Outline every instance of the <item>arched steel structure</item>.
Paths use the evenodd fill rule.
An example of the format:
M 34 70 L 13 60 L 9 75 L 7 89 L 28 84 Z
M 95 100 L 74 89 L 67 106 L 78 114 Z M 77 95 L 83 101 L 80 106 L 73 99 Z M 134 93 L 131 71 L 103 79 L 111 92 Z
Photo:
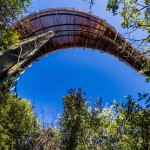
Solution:
M 63 8 L 57 9 L 49 9 L 37 12 L 30 15 L 20 20 L 12 29 L 19 34 L 21 40 L 27 39 L 33 39 L 31 38 L 48 32 L 53 31 L 54 35 L 50 38 L 44 42 L 44 44 L 37 48 L 35 52 L 32 55 L 32 57 L 28 57 L 25 59 L 20 59 L 20 63 L 22 61 L 20 68 L 25 68 L 34 61 L 44 55 L 55 51 L 61 49 L 75 47 L 79 47 L 96 49 L 101 52 L 105 52 L 116 57 L 117 58 L 133 68 L 134 70 L 139 71 L 142 69 L 144 63 L 149 62 L 149 57 L 136 49 L 131 45 L 118 33 L 116 29 L 115 29 L 104 20 L 98 17 L 85 12 L 73 9 Z M 0 65 L 3 65 L 1 68 L 1 75 L 0 82 L 4 81 L 10 74 L 16 75 L 17 71 L 11 72 L 10 71 L 14 65 L 14 64 L 10 67 L 4 70 L 4 65 L 5 63 L 1 60 L 4 55 L 7 62 L 8 57 L 5 52 L 0 55 Z M 26 45 L 25 51 L 31 52 L 30 46 Z M 142 73 L 145 75 L 150 75 L 150 71 L 149 70 Z M 15 50 L 11 51 L 10 49 L 10 53 L 15 52 Z M 20 56 L 18 53 L 16 59 Z M 24 51 L 24 49 L 21 50 Z

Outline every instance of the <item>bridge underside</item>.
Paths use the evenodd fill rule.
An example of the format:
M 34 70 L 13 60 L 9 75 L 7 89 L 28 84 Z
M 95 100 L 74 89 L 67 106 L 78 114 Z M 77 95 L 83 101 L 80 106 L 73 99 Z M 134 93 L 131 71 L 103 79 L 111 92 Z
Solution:
M 143 68 L 143 64 L 149 62 L 149 57 L 143 54 L 131 45 L 110 25 L 104 20 L 88 13 L 83 12 L 78 10 L 64 8 L 62 9 L 51 9 L 45 10 L 31 14 L 21 20 L 13 27 L 14 31 L 19 34 L 21 40 L 35 36 L 35 37 L 43 33 L 51 31 L 55 32 L 53 36 L 41 46 L 38 48 L 36 52 L 32 54 L 32 57 L 29 57 L 23 61 L 20 66 L 21 68 L 25 69 L 27 66 L 40 57 L 48 53 L 50 53 L 60 49 L 75 47 L 80 47 L 96 49 L 102 52 L 105 52 L 117 58 L 133 68 L 135 70 L 139 72 Z M 1 68 L 1 75 L 0 82 L 4 81 L 6 78 L 12 74 L 16 75 L 17 72 L 8 73 L 11 68 L 14 64 L 4 70 Z M 149 76 L 150 75 L 150 71 L 146 71 L 142 74 Z M 4 68 L 5 64 L 4 62 L 0 61 L 3 68 Z M 28 51 L 31 51 L 30 47 L 27 47 Z M 0 58 L 2 60 L 3 53 Z M 22 61 L 20 58 L 20 62 Z M 24 49 L 21 50 L 24 51 Z

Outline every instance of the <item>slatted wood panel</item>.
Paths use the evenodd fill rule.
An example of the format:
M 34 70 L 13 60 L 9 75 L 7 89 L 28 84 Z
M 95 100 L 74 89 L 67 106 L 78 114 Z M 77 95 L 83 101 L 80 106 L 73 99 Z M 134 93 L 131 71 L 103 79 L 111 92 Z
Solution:
M 118 33 L 116 29 L 115 29 L 104 20 L 95 16 L 82 11 L 72 9 L 64 8 L 57 9 L 49 9 L 34 13 L 24 18 L 17 23 L 14 27 L 14 31 L 18 32 L 20 39 L 28 38 L 51 30 L 55 31 L 55 35 L 31 58 L 22 66 L 24 68 L 33 61 L 46 54 L 57 50 L 62 49 L 74 47 L 79 47 L 97 49 L 102 52 L 105 52 L 109 54 L 114 56 L 125 63 L 130 66 L 137 71 L 141 71 L 143 64 L 149 61 L 149 57 L 143 54 L 131 45 Z M 150 70 L 143 73 L 146 75 L 150 75 Z

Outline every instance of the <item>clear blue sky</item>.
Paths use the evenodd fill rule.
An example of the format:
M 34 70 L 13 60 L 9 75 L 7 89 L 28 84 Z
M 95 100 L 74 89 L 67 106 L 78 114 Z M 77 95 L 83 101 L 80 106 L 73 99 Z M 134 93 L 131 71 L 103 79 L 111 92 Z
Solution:
M 55 53 L 49 54 L 47 58 L 45 57 L 41 58 L 39 62 L 34 62 L 32 67 L 27 69 L 25 73 L 21 76 L 17 87 L 19 96 L 23 98 L 24 97 L 34 102 L 36 114 L 40 114 L 40 108 L 44 109 L 44 113 L 46 121 L 53 121 L 53 115 L 51 114 L 61 113 L 62 109 L 62 96 L 66 94 L 66 90 L 70 88 L 76 88 L 81 87 L 86 93 L 87 97 L 91 97 L 95 100 L 100 95 L 103 99 L 104 104 L 108 102 L 109 104 L 115 99 L 119 102 L 124 101 L 124 95 L 130 94 L 137 99 L 137 92 L 149 92 L 150 84 L 145 83 L 145 77 L 140 75 L 129 67 L 124 64 L 113 57 L 107 54 L 103 54 L 95 50 L 85 49 L 85 50 L 76 48 L 76 49 L 61 50 Z M 80 0 L 56 0 L 58 1 L 50 0 L 33 0 L 32 6 L 29 10 L 29 12 L 35 12 L 33 11 L 49 8 L 65 7 L 69 7 L 87 11 L 89 6 L 85 3 Z M 107 0 L 97 0 L 93 8 L 93 13 L 102 18 L 106 20 L 112 25 L 121 33 L 126 33 L 121 29 L 120 24 L 121 18 L 117 16 L 113 16 L 105 11 L 106 5 Z M 139 35 L 142 33 L 138 33 Z

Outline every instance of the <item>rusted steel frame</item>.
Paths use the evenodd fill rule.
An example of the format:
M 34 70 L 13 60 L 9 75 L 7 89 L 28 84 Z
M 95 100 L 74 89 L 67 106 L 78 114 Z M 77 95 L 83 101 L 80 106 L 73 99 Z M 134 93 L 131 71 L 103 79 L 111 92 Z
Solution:
M 21 21 L 23 20 L 19 20 L 19 25 L 23 28 L 24 28 L 25 31 L 24 34 L 30 34 L 32 32 L 30 26 L 29 26 L 25 23 Z M 22 29 L 21 30 L 22 32 Z
M 81 15 L 82 14 L 77 14 L 63 13 L 58 13 L 57 14 L 58 15 L 63 16 L 61 15 L 72 16 L 76 16 L 81 17 L 87 19 L 89 19 L 89 17 Z M 39 16 L 41 18 L 49 16 L 56 16 L 56 13 L 50 13 L 52 14 L 47 14 Z M 93 20 L 92 18 L 90 19 L 96 23 L 100 24 L 105 27 L 105 26 L 98 21 L 94 19 Z M 30 21 L 33 21 L 39 18 L 37 17 L 33 17 L 35 18 L 30 19 Z
M 130 49 L 128 48 L 132 46 L 125 40 L 125 42 L 123 44 L 125 43 L 125 46 L 121 46 L 122 50 L 117 52 L 115 55 L 116 57 L 118 54 L 122 54 L 124 52 L 128 52 L 127 49 Z M 137 51 L 134 47 L 134 52 L 136 50 Z M 129 55 L 131 54 L 129 53 L 128 53 Z M 116 38 L 115 37 L 115 39 L 116 39 Z M 114 40 L 114 42 L 115 42 L 115 41 Z M 126 47 L 127 47 L 127 48 L 126 49 Z
M 70 17 L 68 19 L 71 24 L 72 21 L 72 16 L 68 16 Z M 70 36 L 68 37 L 69 41 L 71 41 L 71 37 Z M 69 13 L 71 14 L 70 11 Z M 57 18 L 57 17 L 56 16 L 56 18 Z M 81 24 L 82 24 L 82 23 L 81 22 Z M 67 27 L 68 27 L 68 26 L 67 25 Z
M 112 45 L 112 43 L 108 45 L 106 49 L 103 50 L 103 52 L 108 52 L 109 49 Z
M 117 52 L 114 56 L 120 57 L 121 59 L 121 61 L 127 61 L 127 58 L 126 60 L 127 57 L 125 56 L 128 55 L 130 55 L 130 52 L 129 52 L 125 49 L 121 47 L 118 47 L 117 49 L 118 51 Z M 125 53 L 123 55 L 122 54 L 124 51 Z M 120 48 L 121 50 L 120 52 L 119 50 Z M 135 57 L 130 56 L 133 58 Z M 119 55 L 120 53 L 121 55 Z M 122 56 L 123 58 L 121 58 Z M 124 57 L 125 57 L 126 57 L 125 59 Z M 125 54 L 126 54 L 126 55 L 125 55 Z
M 64 11 L 68 12 L 68 10 L 70 14 L 70 12 L 73 13 L 78 13 L 79 16 L 81 13 L 83 17 L 84 14 L 84 18 L 86 16 L 88 16 L 88 18 L 92 16 L 92 18 L 93 18 L 96 19 L 95 22 L 99 23 L 97 20 L 101 20 L 99 21 L 104 22 L 109 25 L 108 27 L 113 29 L 115 31 L 117 30 L 112 26 L 105 20 L 97 16 L 92 14 L 92 15 L 84 11 L 75 9 L 73 8 L 58 8 L 54 9 L 56 8 L 53 9 L 49 8 L 51 9 L 47 9 L 39 11 L 39 15 L 40 13 L 41 15 L 47 13 L 51 13 L 46 15 L 51 15 L 53 11 L 54 13 L 56 11 L 60 13 L 59 11 Z M 26 20 L 27 18 L 32 19 L 33 17 L 34 15 L 35 17 L 35 13 L 33 13 L 28 16 L 23 18 L 22 20 Z M 122 37 L 123 39 L 123 36 L 119 33 L 118 35 Z M 77 15 L 78 14 L 71 14 L 73 15 Z M 92 20 L 94 21 L 93 19 Z
M 0 83 L 6 80 L 7 78 L 8 80 L 8 77 L 12 75 L 16 72 L 17 72 L 18 67 L 20 67 L 25 63 L 26 59 L 25 59 L 21 60 L 21 63 L 20 61 L 20 57 L 22 52 L 22 48 L 20 44 L 20 48 L 18 58 L 16 61 L 18 61 L 14 64 L 12 64 L 8 67 L 5 67 L 8 69 L 3 71 L 3 69 L 0 73 L 2 75 L 1 78 L 2 80 L 0 80 Z M 24 58 L 28 57 L 27 59 L 29 59 L 29 57 L 32 57 L 34 56 L 32 55 L 39 51 L 42 47 L 51 37 L 52 35 L 53 37 L 54 32 L 49 31 L 49 32 L 42 34 L 38 37 L 35 38 L 37 39 L 32 39 L 36 41 L 37 40 L 42 40 L 40 44 L 39 42 L 38 45 L 33 45 L 32 51 L 30 51 L 24 55 Z M 6 53 L 7 55 L 7 53 L 15 50 L 13 49 L 2 53 Z M 22 44 L 28 44 L 26 43 L 22 42 L 24 43 Z M 45 36 L 45 38 L 42 37 Z M 17 46 L 16 50 L 18 48 Z M 6 78 L 3 77 L 7 76 L 6 77 Z M 2 56 L 3 58 L 3 55 Z
M 9 55 L 10 55 L 14 56 L 18 58 L 19 56 L 11 53 L 9 52 L 5 52 Z M 26 58 L 20 57 L 20 59 L 24 59 Z
M 121 60 L 125 61 L 125 63 L 131 66 L 132 63 L 132 68 L 138 71 L 142 68 L 142 63 L 143 61 L 147 62 L 149 58 L 143 56 L 143 54 L 135 48 L 131 46 L 127 41 L 125 45 L 119 45 L 119 40 L 121 43 L 125 43 L 125 39 L 123 38 L 121 34 L 104 20 L 94 16 L 90 14 L 79 12 L 81 11 L 75 11 L 71 9 L 53 9 L 51 10 L 43 11 L 39 12 L 39 16 L 35 13 L 32 15 L 21 20 L 21 23 L 17 23 L 14 27 L 16 30 L 22 37 L 23 38 L 34 35 L 39 32 L 41 33 L 41 31 L 45 32 L 51 28 L 53 28 L 57 30 L 56 32 L 61 34 L 59 35 L 56 34 L 53 38 L 49 40 L 49 42 L 42 47 L 37 50 L 39 51 L 37 51 L 31 55 L 31 57 L 27 59 L 27 61 L 20 65 L 25 68 L 28 64 L 28 62 L 31 62 L 42 56 L 47 53 L 58 49 L 63 48 L 63 43 L 65 48 L 67 45 L 68 47 L 77 46 L 84 46 L 92 48 L 95 47 L 94 49 L 98 47 L 99 50 L 102 49 L 102 52 L 107 52 L 115 56 Z M 41 18 L 46 23 L 42 25 L 44 26 L 37 25 L 37 29 L 39 29 L 38 31 L 32 32 L 34 28 L 34 25 L 36 21 L 41 22 Z M 62 22 L 70 22 L 68 23 L 63 23 L 63 24 L 57 20 L 59 14 L 61 20 L 64 17 L 64 19 L 67 20 Z M 50 26 L 49 22 L 47 22 L 47 19 L 50 19 L 55 25 Z M 18 32 L 18 26 L 20 26 L 24 32 L 20 32 L 20 29 Z M 70 28 L 70 30 L 62 30 L 64 25 L 65 29 L 66 27 Z M 101 41 L 105 41 L 102 45 L 98 43 Z M 87 42 L 86 43 L 87 39 L 92 41 L 91 42 Z M 150 74 L 150 71 L 146 71 L 148 72 L 144 74 Z M 79 28 L 79 29 L 75 27 L 79 24 Z M 80 44 L 80 38 L 83 39 Z M 110 51 L 109 49 L 112 45 L 112 49 Z M 52 49 L 47 51 L 48 47 Z M 62 29 L 58 27 L 62 25 Z M 88 33 L 86 34 L 78 34 L 80 33 Z M 94 21 L 90 22 L 89 22 L 90 19 Z M 72 16 L 73 20 L 70 20 Z M 73 26 L 75 30 L 72 30 Z M 89 35 L 94 35 L 90 37 Z M 45 51 L 40 51 L 43 49 Z M 79 23 L 80 24 L 76 23 L 78 21 Z M 105 40 L 100 40 L 100 39 L 104 39 Z M 117 54 L 120 53 L 120 56 Z M 74 24 L 72 23 L 74 20 Z M 23 23 L 23 27 L 21 27 L 22 25 Z M 85 26 L 86 30 L 84 30 Z M 29 34 L 29 30 L 31 34 Z M 14 72 L 14 74 L 18 74 L 16 73 Z M 80 29 L 82 29 L 83 26 L 83 30 Z M 21 34 L 24 33 L 24 35 Z M 47 14 L 44 13 L 49 13 Z M 65 32 L 63 33 L 60 32 Z M 79 38 L 76 37 L 78 36 Z M 55 40 L 57 39 L 58 41 Z M 121 49 L 120 51 L 118 50 Z
M 76 35 L 72 34 L 68 35 L 69 34 L 65 35 L 61 35 L 62 37 L 67 36 L 79 36 L 81 35 Z M 137 71 L 138 71 L 137 68 L 134 67 L 126 61 L 125 62 L 126 64 L 130 66 L 132 66 L 132 68 L 136 70 Z M 117 56 L 118 59 L 122 61 L 123 59 L 121 57 Z M 60 35 L 59 36 L 55 36 L 52 38 L 56 38 L 60 37 Z M 34 60 L 35 59 L 31 60 L 34 61 Z M 92 40 L 94 40 L 93 38 Z M 77 46 L 78 48 L 78 45 Z M 80 47 L 80 46 L 79 45 L 79 47 Z M 58 49 L 58 48 L 57 47 L 57 49 Z
M 142 55 L 137 59 L 135 59 L 132 65 L 133 68 L 136 63 L 137 61 L 138 63 L 141 59 L 142 57 L 143 59 Z
M 38 13 L 38 10 L 36 13 L 39 20 L 40 20 L 41 26 L 43 29 L 44 27 L 40 17 Z
M 61 11 L 65 11 L 68 12 L 66 11 L 71 11 L 73 13 L 80 13 L 78 15 L 81 14 L 88 16 L 90 16 L 90 14 L 88 14 L 88 13 L 84 11 L 80 11 L 76 9 L 72 8 L 74 9 L 70 8 L 59 8 L 55 9 L 47 9 L 39 11 L 40 16 L 41 14 L 50 13 L 51 13 L 51 14 L 46 14 L 49 15 L 53 14 L 50 12 L 58 11 L 57 12 Z M 103 18 L 97 17 L 97 16 L 92 14 L 92 17 L 96 19 L 95 21 L 93 18 L 92 20 L 98 23 L 101 23 L 96 20 L 98 20 L 102 21 L 100 22 L 105 22 L 107 24 L 108 24 L 108 29 L 112 31 L 113 29 L 116 33 L 117 32 L 115 28 L 108 23 L 106 21 L 107 20 L 101 19 Z M 26 20 L 27 19 L 31 19 L 29 20 L 33 19 L 33 17 L 37 14 L 33 13 L 28 16 L 23 18 L 22 21 Z M 118 32 L 118 36 L 123 39 L 125 38 L 119 33 Z M 78 14 L 70 14 L 72 15 L 76 15 Z M 16 27 L 18 24 L 17 22 Z M 63 14 L 62 12 L 61 14 Z M 63 13 L 65 14 L 67 13 Z M 54 13 L 53 15 L 55 15 Z
M 73 20 L 74 24 L 75 24 L 76 24 L 75 21 L 76 23 L 76 21 L 75 17 L 77 16 L 73 16 Z M 75 45 L 77 42 L 77 41 L 75 37 L 74 47 L 75 49 Z M 77 27 L 75 26 L 77 25 L 74 25 L 74 29 Z M 73 11 L 74 13 L 74 8 Z
M 109 40 L 108 38 L 101 35 L 98 35 L 100 39 L 101 38 L 105 38 L 105 40 L 112 41 L 114 45 L 115 44 L 117 45 L 118 48 L 119 46 L 119 49 L 124 49 L 118 45 L 119 44 L 113 42 L 110 38 Z M 78 36 L 73 34 L 68 35 L 69 34 L 65 35 L 60 35 L 52 37 L 52 39 L 55 38 L 62 36 L 62 37 L 67 36 Z M 77 30 L 75 31 L 82 32 L 89 32 L 87 30 L 83 31 L 85 30 Z M 121 59 L 122 62 L 124 60 L 120 57 L 122 56 L 116 56 L 120 59 Z M 90 34 L 95 34 L 97 33 L 90 32 Z M 129 66 L 131 64 L 128 64 L 127 60 L 126 62 Z M 64 32 L 65 30 L 61 31 L 58 32 Z M 73 31 L 71 30 L 67 30 L 67 32 L 69 31 Z M 108 48 L 112 47 L 110 46 L 112 45 L 108 46 Z M 108 51 L 104 51 L 102 52 L 106 52 Z M 133 69 L 138 70 L 136 68 Z M 80 36 L 82 35 L 77 35 Z M 128 51 L 127 54 L 129 53 Z M 92 40 L 94 40 L 93 38 Z M 85 35 L 85 37 L 86 37 L 86 36 Z M 107 50 L 108 50 L 108 49 L 107 48 Z M 115 56 L 115 55 L 114 54 L 114 56 Z
M 58 25 L 57 15 L 57 11 L 56 13 L 56 17 L 54 17 L 54 23 L 57 24 Z M 61 44 L 60 40 L 59 41 Z M 56 23 L 55 22 L 56 19 Z
M 119 49 L 123 49 L 121 50 L 126 52 L 126 54 L 131 54 L 122 47 L 113 41 L 113 40 L 106 37 L 102 35 L 96 35 L 99 37 L 103 38 L 108 41 L 109 41 L 113 44 L 115 44 L 118 48 Z M 65 36 L 77 36 L 72 34 L 70 35 L 61 35 L 52 37 L 52 39 L 55 38 L 62 36 L 62 37 Z M 90 31 L 84 30 L 77 30 L 75 31 L 81 32 L 88 32 Z M 75 30 L 62 30 L 57 32 L 61 32 L 68 31 L 66 32 L 70 31 L 74 31 Z M 118 53 L 113 56 L 116 56 L 118 57 L 122 60 L 120 61 L 125 61 L 121 58 L 122 57 L 117 55 Z M 98 33 L 92 32 L 89 33 L 92 34 L 96 34 Z M 126 63 L 129 63 L 126 61 L 125 59 Z M 133 69 L 138 70 L 136 68 Z M 140 51 L 137 51 L 138 52 L 140 53 Z M 107 47 L 110 48 L 110 46 Z M 137 62 L 136 59 L 135 62 Z M 129 65 L 131 66 L 132 65 L 128 64 Z M 136 49 L 134 50 L 136 51 Z M 105 50 L 104 52 L 106 52 Z M 132 58 L 134 58 L 133 56 Z
M 122 47 L 120 48 L 124 50 L 124 48 L 117 43 L 115 42 L 111 39 L 107 37 L 102 35 L 98 35 L 97 33 L 90 31 L 85 30 L 81 30 L 77 29 L 79 30 L 62 30 L 56 31 L 56 33 L 63 32 L 73 31 L 82 32 L 88 32 L 86 33 L 94 34 L 105 39 L 106 40 L 111 42 L 118 47 Z M 54 37 L 56 36 L 52 37 L 52 38 L 56 38 Z M 141 52 L 139 51 L 138 51 L 139 53 Z
M 57 35 L 51 38 L 53 39 L 61 37 L 69 36 L 73 36 L 78 37 L 76 36 L 81 37 L 81 35 L 77 34 L 79 35 L 75 34 L 64 34 L 62 35 L 58 35 L 57 37 Z M 107 50 L 112 46 L 108 46 L 110 47 L 106 48 L 106 50 L 101 51 L 102 53 L 107 52 Z M 83 35 L 82 36 L 82 37 L 87 38 L 87 36 Z M 89 40 L 91 40 L 95 41 L 96 40 L 92 38 Z M 102 37 L 102 36 L 98 38 L 100 39 L 104 38 Z M 78 48 L 78 45 L 77 46 Z M 88 48 L 88 45 L 87 46 Z M 92 47 L 91 46 L 91 48 L 92 48 Z
M 55 22 L 54 17 L 52 17 L 52 21 Z M 53 43 L 53 46 L 54 48 L 51 49 L 55 49 L 55 46 Z M 46 29 L 45 27 L 44 31 Z M 55 13 L 55 15 L 56 15 L 56 14 Z M 50 38 L 50 40 L 51 40 L 51 39 Z
M 125 61 L 130 57 L 135 58 L 135 55 L 131 55 L 133 54 L 134 51 L 135 53 L 135 51 L 134 47 L 132 52 L 131 52 L 129 51 L 127 55 L 124 57 L 127 57 L 123 60 Z M 124 52 L 124 51 L 128 51 L 128 49 L 130 49 L 131 45 L 127 43 L 126 43 L 128 47 L 127 46 L 127 49 L 125 45 L 124 50 L 117 54 L 120 54 Z M 137 54 L 140 56 L 142 54 Z M 136 49 L 136 51 L 137 51 L 137 50 Z
M 132 54 L 134 53 L 132 52 L 136 52 L 135 51 L 133 47 L 133 51 L 129 52 L 124 60 L 126 61 L 129 57 L 130 57 L 134 58 Z M 129 49 L 130 49 L 130 48 L 129 47 Z M 139 53 L 139 55 L 140 55 L 140 54 Z
M 122 47 L 120 48 L 123 50 L 119 51 L 118 52 L 116 55 L 123 54 L 121 53 L 126 52 L 128 51 L 124 48 L 126 47 Z
M 91 26 L 84 24 L 86 25 L 80 24 L 58 24 L 56 25 L 45 27 L 42 29 L 40 29 L 34 32 L 32 32 L 32 34 L 28 36 L 30 37 L 33 33 L 34 34 L 37 32 L 39 32 L 43 30 L 44 28 L 44 30 L 50 28 L 60 26 L 65 26 L 66 25 L 70 26 L 73 25 L 71 26 L 75 25 L 78 26 L 89 27 L 99 31 L 99 32 L 104 30 L 99 30 L 101 29 L 97 28 L 94 26 L 91 27 Z
M 102 20 L 101 21 L 101 22 L 98 21 L 91 18 L 91 20 L 90 17 L 88 17 L 78 14 L 62 13 L 54 13 L 52 14 L 46 14 L 38 17 L 42 17 L 41 18 L 46 16 L 59 15 L 66 15 L 71 16 L 69 15 L 78 16 L 86 19 L 90 19 L 90 20 L 94 21 L 94 22 L 99 24 L 105 28 L 107 28 L 107 30 L 111 31 L 109 27 L 109 26 L 107 26 L 103 25 Z M 29 21 L 33 21 L 37 19 L 37 17 L 33 18 Z M 34 31 L 33 33 L 35 33 Z M 97 19 L 98 19 L 98 18 L 97 17 Z M 112 26 L 110 26 L 110 27 L 111 27 Z M 44 27 L 44 29 L 45 29 L 45 28 Z M 41 30 L 42 30 L 42 29 L 41 28 Z M 36 32 L 37 32 L 37 31 L 36 30 Z M 116 32 L 117 32 L 117 31 L 116 30 Z M 119 34 L 118 33 L 118 35 L 119 35 Z
M 102 36 L 104 34 L 104 30 L 101 30 L 100 29 L 102 26 L 99 24 L 100 25 L 98 30 L 99 30 L 98 35 L 100 34 L 100 31 L 102 31 Z M 99 38 L 95 47 L 93 48 L 96 49 L 97 49 L 98 45 L 100 41 L 100 38 Z
M 49 46 L 52 52 L 54 50 L 51 45 L 50 43 Z M 48 40 L 52 42 L 52 39 Z M 45 45 L 44 44 L 44 46 L 45 46 Z
M 22 25 L 22 23 L 20 22 L 19 26 L 16 27 L 18 30 L 22 32 L 19 32 L 21 34 L 25 36 L 28 31 L 27 31 L 27 29 Z M 24 30 L 21 29 L 21 28 L 24 28 Z M 20 28 L 20 27 L 22 27 Z
M 4 52 L 6 53 L 13 56 L 17 57 L 19 56 L 12 53 L 14 51 L 10 50 L 9 50 Z M 28 49 L 30 48 L 24 45 L 22 46 L 20 43 L 20 47 L 24 47 Z M 31 49 L 31 45 L 30 44 L 34 42 L 33 41 L 29 43 L 30 47 Z M 26 58 L 20 57 L 21 59 L 25 59 Z
M 115 36 L 114 41 L 115 42 L 118 36 L 118 29 L 117 32 Z
M 18 65 L 19 61 L 17 62 L 17 64 L 14 65 L 14 64 L 8 67 L 5 67 L 5 68 L 7 68 L 14 71 L 13 72 L 17 71 L 17 68 L 16 69 L 12 69 L 13 68 L 13 66 Z M 19 59 L 19 56 L 17 56 L 13 54 L 6 51 L 5 53 L 9 54 L 9 55 L 12 55 L 18 58 L 18 60 L 21 60 Z M 31 53 L 31 51 L 24 56 L 24 58 L 22 60 L 26 60 L 26 56 L 29 55 Z M 22 52 L 22 50 L 20 50 L 20 53 Z M 21 48 L 22 49 L 22 48 Z M 19 54 L 20 55 L 20 54 Z M 21 58 L 21 57 L 20 57 Z M 4 68 L 4 67 L 3 68 Z
M 62 11 L 64 11 L 69 12 L 67 11 L 71 12 L 81 14 L 88 16 L 90 16 L 90 14 L 84 11 L 80 10 L 80 11 L 76 9 L 72 8 L 59 8 L 55 9 L 49 8 L 51 9 L 40 10 L 38 11 L 40 15 L 41 14 L 49 13 L 53 12 L 58 11 L 56 12 Z M 30 19 L 34 16 L 35 16 L 36 13 L 34 13 L 36 12 L 32 13 L 28 16 L 23 17 L 22 20 L 26 20 L 27 18 Z M 92 14 L 92 17 L 97 19 L 98 18 L 101 20 L 105 21 L 105 20 L 97 16 Z
M 29 35 L 32 33 L 31 26 L 28 25 L 21 20 L 19 18 L 18 21 L 17 25 L 14 26 L 13 29 L 16 28 L 14 29 L 20 32 L 18 33 L 22 35 L 20 36 L 24 36 L 23 37 L 27 35 Z M 31 22 L 30 21 L 30 23 L 31 23 Z M 23 31 L 23 29 L 24 29 L 24 30 Z M 28 37 L 29 36 L 27 36 L 27 37 Z
M 57 14 L 57 15 L 69 15 L 70 16 L 70 15 L 77 16 L 88 19 L 90 18 L 79 14 L 70 14 L 70 13 L 53 13 L 53 14 L 46 14 L 41 16 L 39 16 L 39 19 L 40 17 L 51 16 L 51 15 L 56 15 Z M 105 25 L 103 25 L 101 22 L 97 21 L 97 20 L 91 19 L 93 21 L 101 25 L 101 26 L 103 26 L 104 28 L 107 28 L 107 30 L 108 30 L 112 32 L 109 27 L 109 26 L 105 26 Z M 28 37 L 31 36 L 32 34 L 35 34 L 37 32 L 41 31 L 42 29 L 39 30 L 35 32 L 32 32 L 32 34 L 31 35 L 28 35 Z M 33 20 L 38 19 L 37 17 L 31 19 L 32 22 Z M 120 34 L 117 33 L 117 36 L 120 36 Z M 60 25 L 56 25 L 56 26 L 61 26 L 61 24 Z M 47 27 L 48 28 L 52 27 L 51 25 L 50 27 Z M 66 25 L 69 25 L 69 24 L 66 24 Z M 54 25 L 53 27 L 55 27 Z M 44 29 L 46 29 L 46 27 Z M 65 25 L 65 24 L 64 25 Z M 70 24 L 71 25 L 71 24 Z M 77 24 L 76 24 L 77 25 Z M 81 26 L 81 25 L 80 26 Z M 111 26 L 110 26 L 111 27 Z M 95 28 L 96 29 L 96 28 Z M 98 29 L 97 29 L 98 30 Z M 116 32 L 117 32 L 117 31 Z M 121 37 L 120 38 L 121 38 Z
M 87 44 L 89 41 L 89 37 L 91 29 L 92 28 L 89 28 L 88 37 L 86 39 L 84 49 L 85 49 Z M 90 15 L 88 19 L 88 23 L 91 27 L 91 12 Z
M 133 68 L 135 68 L 135 64 L 138 62 L 139 62 L 140 59 L 136 60 L 134 60 L 132 64 L 130 66 Z M 143 69 L 141 68 L 142 66 L 142 64 L 141 66 L 140 68 Z

